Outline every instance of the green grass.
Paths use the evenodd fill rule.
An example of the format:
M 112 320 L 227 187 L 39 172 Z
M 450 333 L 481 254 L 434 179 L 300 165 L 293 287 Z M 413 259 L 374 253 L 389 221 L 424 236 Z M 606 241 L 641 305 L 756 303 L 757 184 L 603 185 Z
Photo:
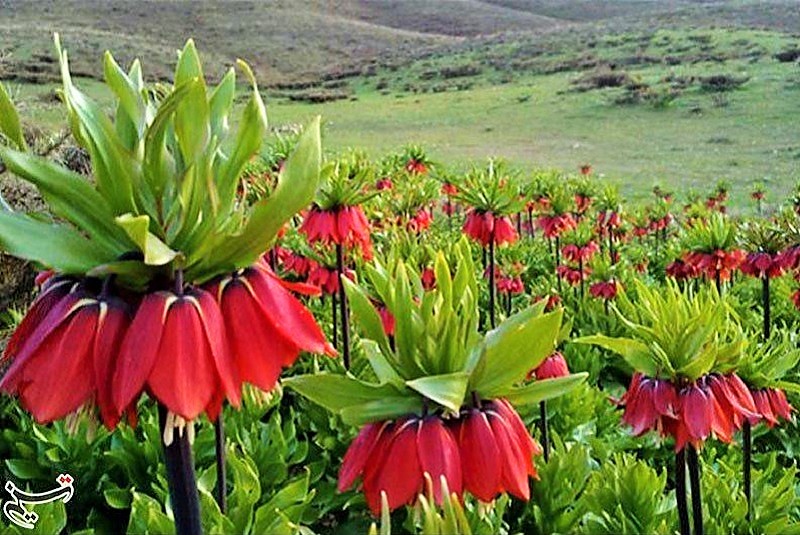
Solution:
M 622 89 L 599 90 L 582 93 L 568 92 L 574 72 L 531 77 L 511 84 L 480 87 L 466 91 L 388 96 L 364 89 L 358 95 L 358 100 L 312 105 L 277 102 L 269 108 L 272 125 L 301 121 L 320 113 L 326 120 L 326 144 L 328 148 L 361 147 L 376 156 L 410 142 L 426 145 L 434 159 L 456 166 L 491 155 L 503 157 L 525 168 L 556 167 L 574 171 L 581 163 L 591 163 L 598 172 L 624 187 L 627 194 L 643 195 L 657 182 L 682 194 L 693 188 L 706 190 L 723 178 L 732 184 L 734 195 L 744 202 L 752 182 L 767 178 L 772 198 L 781 198 L 800 177 L 800 143 L 798 126 L 790 117 L 797 115 L 800 84 L 796 66 L 767 59 L 751 64 L 741 61 L 673 67 L 655 66 L 629 72 L 650 83 L 657 83 L 668 71 L 678 75 L 706 75 L 720 72 L 750 76 L 750 81 L 741 88 L 716 96 L 691 87 L 670 105 L 660 110 L 644 104 L 621 106 L 610 102 Z

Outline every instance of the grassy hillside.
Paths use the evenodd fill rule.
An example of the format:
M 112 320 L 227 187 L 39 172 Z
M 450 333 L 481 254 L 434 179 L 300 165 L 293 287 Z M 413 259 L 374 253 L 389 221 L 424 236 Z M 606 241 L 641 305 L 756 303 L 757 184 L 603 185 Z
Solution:
M 63 122 L 50 85 L 19 82 L 18 68 L 33 65 L 32 74 L 45 79 L 56 71 L 49 61 L 50 30 L 62 30 L 76 71 L 96 76 L 102 48 L 111 47 L 123 61 L 141 53 L 151 79 L 168 77 L 176 49 L 187 35 L 195 35 L 207 65 L 226 65 L 239 55 L 254 63 L 268 99 L 272 125 L 300 122 L 317 113 L 325 117 L 328 148 L 361 147 L 376 155 L 412 142 L 425 145 L 434 159 L 460 167 L 488 155 L 503 156 L 521 167 L 550 166 L 572 169 L 585 162 L 635 194 L 645 194 L 656 182 L 681 194 L 726 179 L 742 204 L 753 182 L 764 180 L 777 200 L 800 180 L 800 131 L 796 119 L 800 111 L 800 49 L 800 15 L 794 2 L 715 2 L 623 0 L 444 0 L 440 2 L 371 0 L 304 0 L 297 2 L 182 3 L 73 2 L 65 9 L 46 2 L 4 2 L 2 11 L 13 16 L 0 18 L 0 46 L 12 51 L 4 64 L 7 77 L 25 116 L 56 128 Z M 80 84 L 103 101 L 106 97 L 97 81 L 86 78 Z

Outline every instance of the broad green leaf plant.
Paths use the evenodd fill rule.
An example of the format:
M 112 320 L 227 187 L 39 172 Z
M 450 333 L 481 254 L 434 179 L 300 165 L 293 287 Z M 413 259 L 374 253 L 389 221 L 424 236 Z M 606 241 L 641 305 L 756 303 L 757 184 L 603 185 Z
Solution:
M 282 168 L 273 194 L 249 206 L 238 194 L 242 173 L 250 159 L 259 152 L 267 129 L 266 110 L 250 67 L 240 59 L 238 66 L 250 87 L 250 95 L 233 129 L 230 125 L 237 83 L 235 69 L 230 69 L 215 86 L 207 86 L 196 47 L 190 39 L 179 55 L 172 85 L 153 87 L 145 84 L 140 63 L 135 60 L 127 71 L 121 68 L 109 52 L 104 57 L 104 80 L 114 99 L 115 112 L 112 118 L 74 84 L 69 69 L 68 55 L 56 34 L 55 41 L 63 83 L 60 94 L 65 104 L 73 137 L 91 155 L 93 183 L 66 168 L 28 152 L 18 116 L 6 90 L 0 87 L 0 131 L 7 144 L 0 147 L 0 158 L 9 170 L 38 188 L 55 217 L 50 220 L 5 210 L 0 212 L 0 249 L 64 274 L 103 277 L 114 273 L 117 283 L 139 291 L 181 269 L 187 282 L 201 283 L 218 274 L 251 265 L 270 246 L 283 223 L 313 200 L 319 178 L 321 154 L 319 118 L 309 124 Z
M 345 280 L 353 314 L 363 334 L 364 349 L 378 382 L 370 382 L 348 375 L 326 373 L 296 376 L 285 380 L 284 384 L 342 417 L 347 422 L 354 425 L 437 409 L 447 413 L 458 413 L 461 407 L 475 399 L 505 398 L 513 404 L 529 404 L 561 395 L 585 379 L 585 373 L 525 383 L 526 375 L 554 351 L 562 320 L 563 310 L 544 313 L 544 301 L 511 317 L 482 337 L 478 331 L 478 292 L 474 266 L 467 240 L 463 238 L 449 253 L 439 252 L 435 259 L 436 288 L 425 292 L 416 270 L 400 261 L 385 265 L 377 261 L 367 268 L 367 276 L 375 292 L 375 298 L 383 303 L 395 318 L 395 335 L 391 342 L 383 329 L 379 314 L 363 287 Z

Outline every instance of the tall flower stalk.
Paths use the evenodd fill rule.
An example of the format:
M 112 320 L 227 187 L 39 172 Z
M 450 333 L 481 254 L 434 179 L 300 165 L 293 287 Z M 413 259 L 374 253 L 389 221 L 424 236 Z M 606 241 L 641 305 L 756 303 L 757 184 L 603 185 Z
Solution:
M 615 310 L 630 334 L 630 338 L 612 338 L 601 334 L 580 338 L 577 342 L 597 345 L 621 355 L 634 372 L 630 385 L 620 402 L 624 407 L 623 421 L 632 427 L 637 436 L 653 429 L 673 439 L 676 456 L 676 495 L 682 534 L 689 534 L 684 468 L 688 463 L 695 533 L 702 532 L 702 504 L 700 484 L 700 467 L 697 451 L 707 439 L 713 436 L 729 444 L 736 430 L 741 429 L 747 419 L 757 417 L 756 404 L 749 390 L 736 373 L 741 361 L 745 338 L 728 303 L 718 295 L 715 287 L 703 289 L 695 293 L 690 289 L 681 290 L 675 282 L 668 282 L 666 288 L 650 288 L 639 282 L 634 285 L 634 298 L 622 293 Z

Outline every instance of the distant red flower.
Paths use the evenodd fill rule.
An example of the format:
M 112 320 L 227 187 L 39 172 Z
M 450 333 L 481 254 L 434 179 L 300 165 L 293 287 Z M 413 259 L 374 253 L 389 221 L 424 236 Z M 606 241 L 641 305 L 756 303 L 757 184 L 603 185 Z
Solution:
M 422 208 L 411 218 L 407 225 L 408 229 L 413 232 L 418 232 L 429 229 L 433 219 L 427 209 Z
M 219 306 L 211 294 L 199 288 L 190 288 L 181 295 L 164 290 L 148 294 L 144 297 L 120 347 L 113 383 L 113 401 L 120 412 L 134 403 L 145 390 L 171 411 L 187 420 L 193 420 L 205 409 L 213 419 L 218 413 L 222 399 L 227 398 L 232 405 L 238 406 L 240 399 L 240 382 L 236 365 L 225 335 L 225 326 Z
M 745 274 L 754 277 L 762 278 L 766 277 L 773 278 L 781 276 L 785 268 L 785 258 L 779 254 L 775 255 L 764 252 L 756 252 L 747 254 L 739 269 Z
M 570 374 L 570 372 L 566 361 L 564 357 L 560 352 L 557 351 L 549 356 L 532 371 L 532 375 L 538 380 L 548 379 L 562 377 Z
M 465 234 L 482 245 L 487 247 L 492 240 L 495 245 L 501 245 L 505 243 L 514 243 L 518 238 L 517 232 L 507 217 L 503 216 L 496 216 L 490 212 L 479 212 L 475 210 L 471 210 L 467 215 L 463 230 Z
M 360 248 L 366 258 L 371 258 L 372 249 L 369 224 L 360 206 L 344 206 L 331 210 L 322 210 L 315 206 L 308 211 L 300 228 L 300 232 L 306 235 L 310 243 L 335 244 Z
M 596 298 L 607 300 L 611 300 L 616 298 L 618 291 L 618 283 L 614 280 L 607 281 L 594 282 L 589 289 L 591 295 Z
M 606 211 L 602 211 L 597 214 L 596 229 L 599 235 L 604 236 L 608 235 L 609 232 L 620 228 L 621 224 L 621 219 L 619 214 L 616 211 L 608 210 Z
M 763 199 L 765 195 L 763 191 L 753 191 L 751 194 L 751 198 L 754 200 L 758 201 L 763 200 Z
M 785 270 L 794 270 L 800 268 L 800 247 L 794 246 L 786 249 L 778 254 L 779 260 Z
M 381 305 L 376 308 L 380 317 L 382 325 L 384 331 L 387 336 L 394 336 L 395 332 L 395 319 L 392 313 L 388 309 L 387 307 Z
M 285 286 L 295 287 L 279 278 L 265 265 L 246 269 L 221 278 L 209 285 L 208 290 L 219 303 L 231 352 L 242 382 L 247 382 L 265 391 L 270 391 L 274 387 L 282 368 L 293 364 L 300 352 L 305 351 L 333 356 L 337 353 L 326 339 L 311 313 L 289 292 Z
M 666 274 L 671 277 L 677 280 L 684 280 L 698 277 L 700 274 L 699 268 L 693 264 L 687 264 L 683 259 L 677 259 L 666 266 Z
M 123 411 L 116 408 L 112 400 L 112 376 L 120 346 L 131 321 L 128 306 L 121 300 L 112 296 L 96 295 L 81 284 L 67 279 L 54 279 L 53 283 L 39 296 L 11 338 L 0 363 L 6 362 L 10 364 L 0 383 L 0 391 L 19 396 L 21 404 L 39 423 L 44 424 L 63 418 L 88 403 L 97 404 L 103 423 L 110 429 L 117 425 Z
M 449 182 L 445 182 L 442 186 L 441 191 L 444 194 L 450 196 L 457 195 L 459 191 L 457 186 Z
M 557 266 L 556 271 L 557 276 L 566 281 L 571 286 L 575 286 L 579 284 L 581 280 L 585 280 L 591 273 L 591 269 L 588 267 L 584 267 L 583 270 L 562 264 L 562 265 Z
M 542 216 L 538 218 L 537 223 L 542 230 L 545 237 L 551 239 L 559 236 L 563 233 L 576 227 L 577 223 L 574 219 L 571 214 L 560 214 L 562 215 L 548 216 Z
M 436 282 L 435 273 L 432 268 L 423 268 L 421 275 L 421 279 L 422 285 L 425 290 L 432 290 L 435 286 Z
M 581 194 L 576 194 L 574 197 L 575 207 L 576 205 L 576 211 L 578 214 L 582 214 L 586 212 L 589 208 L 592 203 L 592 198 L 589 196 Z
M 592 166 L 588 164 L 582 164 L 579 168 L 580 173 L 585 176 L 590 175 L 592 172 Z
M 729 280 L 731 275 L 741 264 L 745 260 L 745 255 L 744 251 L 738 249 L 729 251 L 719 250 L 709 253 L 698 251 L 692 251 L 685 254 L 683 258 L 685 263 L 697 269 L 698 273 L 702 274 L 711 279 L 715 279 L 718 275 L 721 281 L 725 281 Z
M 622 420 L 633 428 L 633 433 L 638 436 L 650 430 L 658 430 L 662 436 L 672 436 L 675 440 L 675 450 L 680 451 L 689 443 L 698 449 L 712 434 L 722 441 L 728 443 L 732 440 L 734 432 L 740 428 L 745 420 L 758 417 L 754 400 L 744 383 L 734 374 L 723 375 L 713 374 L 704 376 L 694 382 L 678 386 L 668 380 L 651 378 L 635 373 L 627 390 L 620 402 L 625 408 Z
M 385 492 L 390 510 L 415 502 L 419 494 L 423 492 L 425 482 L 424 473 L 428 473 L 432 479 L 435 499 L 440 505 L 442 500 L 440 478 L 444 476 L 450 491 L 460 495 L 462 491 L 462 467 L 458 446 L 452 433 L 437 416 L 416 417 L 412 416 L 393 422 L 378 422 L 365 425 L 347 450 L 339 472 L 338 489 L 341 493 L 350 488 L 359 476 L 363 476 L 362 484 L 367 504 L 376 517 L 381 511 L 381 492 Z
M 498 292 L 513 295 L 518 295 L 523 293 L 525 288 L 522 279 L 518 276 L 514 277 L 503 275 L 502 274 L 496 278 L 495 284 Z
M 285 270 L 301 278 L 306 278 L 317 263 L 311 259 L 288 250 L 287 254 L 283 255 L 281 259 Z
M 406 171 L 413 174 L 417 174 L 421 175 L 427 173 L 428 169 L 427 165 L 425 163 L 412 158 L 408 160 L 405 166 Z
M 375 186 L 377 190 L 381 191 L 384 190 L 389 190 L 393 189 L 393 183 L 391 179 L 387 177 L 384 177 L 377 181 Z
M 568 244 L 561 248 L 565 259 L 573 263 L 586 262 L 590 260 L 599 250 L 599 247 L 596 242 L 591 241 L 586 244 L 581 246 L 574 244 Z
M 452 421 L 451 427 L 456 437 L 461 458 L 464 490 L 468 491 L 481 501 L 488 502 L 494 499 L 500 492 L 508 492 L 521 499 L 528 500 L 530 496 L 528 477 L 538 477 L 533 462 L 533 456 L 542 453 L 539 445 L 533 440 L 518 414 L 506 400 L 499 399 L 483 403 L 480 408 L 462 409 L 461 418 Z
M 339 281 L 338 274 L 335 268 L 329 268 L 315 262 L 310 269 L 306 282 L 311 285 L 318 286 L 324 294 L 333 295 L 339 291 Z M 346 270 L 345 275 L 353 281 L 356 275 L 350 270 Z

